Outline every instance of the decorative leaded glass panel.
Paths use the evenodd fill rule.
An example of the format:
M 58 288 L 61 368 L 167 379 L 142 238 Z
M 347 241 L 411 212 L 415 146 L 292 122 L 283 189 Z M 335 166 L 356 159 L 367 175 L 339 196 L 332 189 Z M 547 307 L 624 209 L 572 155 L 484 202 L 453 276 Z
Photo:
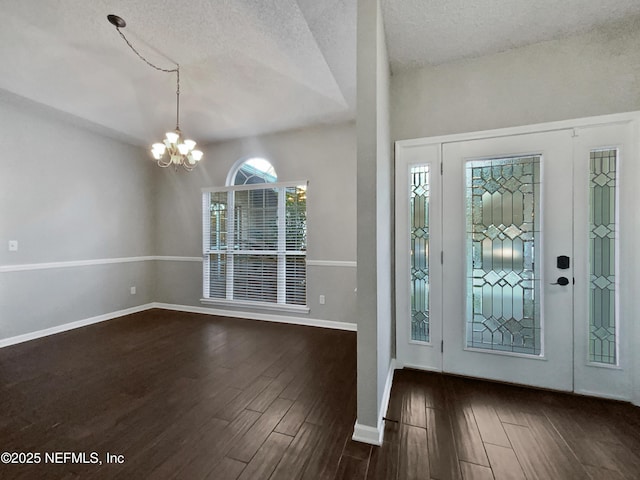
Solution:
M 589 353 L 591 362 L 610 364 L 617 364 L 616 344 L 617 340 L 615 301 L 615 253 L 616 239 L 615 235 L 616 201 L 616 173 L 617 149 L 608 149 L 590 152 L 590 225 L 589 240 L 590 306 Z
M 539 208 L 540 156 L 520 157 L 469 161 L 466 166 L 467 306 L 467 347 L 535 355 L 541 355 L 541 334 L 539 299 L 540 282 L 535 263 L 538 248 L 536 242 L 539 235 L 538 214 Z
M 419 165 L 411 167 L 410 174 L 411 181 L 410 204 L 411 252 L 411 340 L 429 342 L 430 337 L 429 324 L 429 198 L 430 191 L 429 184 L 429 165 Z

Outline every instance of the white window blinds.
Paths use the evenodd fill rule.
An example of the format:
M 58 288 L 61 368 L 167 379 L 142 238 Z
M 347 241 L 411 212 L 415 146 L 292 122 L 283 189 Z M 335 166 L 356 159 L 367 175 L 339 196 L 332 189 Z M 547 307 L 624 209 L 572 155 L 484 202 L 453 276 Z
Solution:
M 203 293 L 205 299 L 288 305 L 306 305 L 306 199 L 307 187 L 305 182 L 260 185 L 244 185 L 203 191 L 203 252 L 204 256 Z

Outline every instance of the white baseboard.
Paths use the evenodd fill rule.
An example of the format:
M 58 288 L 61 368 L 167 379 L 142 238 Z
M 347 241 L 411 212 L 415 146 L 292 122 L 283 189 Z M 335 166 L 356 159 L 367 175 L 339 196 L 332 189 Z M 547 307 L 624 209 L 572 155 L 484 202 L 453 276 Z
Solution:
M 170 310 L 230 317 L 310 326 L 350 331 L 357 331 L 357 324 L 298 317 L 292 317 L 242 311 L 232 311 L 185 305 L 178 305 L 153 302 L 147 304 L 116 311 L 32 332 L 0 340 L 0 348 L 9 346 L 82 327 L 155 308 Z
M 273 322 L 325 328 L 349 331 L 357 331 L 357 324 L 327 320 L 262 313 L 257 312 L 228 310 L 186 305 L 160 303 L 157 302 L 152 304 L 154 308 L 204 314 L 238 318 Z
M 354 432 L 352 436 L 352 440 L 377 446 L 381 446 L 383 442 L 384 432 L 384 428 L 381 428 L 381 424 L 376 427 L 372 427 L 365 425 L 361 425 L 356 421 L 354 428 Z
M 632 398 L 629 396 L 617 395 L 613 395 L 608 393 L 604 393 L 599 391 L 596 392 L 585 389 L 575 389 L 574 392 L 575 394 L 593 397 L 596 397 L 608 399 L 625 402 L 631 402 Z
M 378 418 L 377 427 L 373 427 L 360 424 L 356 421 L 352 438 L 353 440 L 378 446 L 382 445 L 384 438 L 384 420 L 388 407 L 393 380 L 394 372 L 396 368 L 396 362 L 393 358 L 390 363 L 381 401 L 380 409 L 378 413 Z
M 420 365 L 402 362 L 397 360 L 396 365 L 396 369 L 406 369 L 404 368 L 430 372 L 443 373 L 442 368 L 431 367 Z
M 379 415 L 378 423 L 383 425 L 384 420 L 388 407 L 390 399 L 390 395 L 392 387 L 393 379 L 395 370 L 398 368 L 396 364 L 396 360 L 392 358 L 389 367 L 383 393 Z M 384 425 L 383 428 L 384 431 Z
M 0 339 L 0 348 L 21 343 L 32 340 L 86 326 L 143 311 L 153 308 L 151 303 L 104 314 L 44 329 L 4 339 Z

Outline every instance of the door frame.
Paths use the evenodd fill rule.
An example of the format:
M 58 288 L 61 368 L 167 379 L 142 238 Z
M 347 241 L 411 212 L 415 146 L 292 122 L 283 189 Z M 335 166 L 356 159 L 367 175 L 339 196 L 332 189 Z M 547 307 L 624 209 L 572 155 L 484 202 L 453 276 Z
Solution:
M 436 153 L 438 162 L 442 162 L 442 145 L 447 143 L 570 129 L 575 129 L 578 135 L 581 128 L 619 124 L 628 124 L 631 131 L 631 141 L 627 148 L 624 172 L 624 183 L 640 185 L 640 112 L 636 111 L 522 126 L 405 140 L 395 141 L 395 211 L 396 269 L 395 276 L 396 304 L 395 316 L 396 324 L 396 360 L 398 367 L 422 368 L 408 348 L 407 327 L 402 325 L 402 319 L 407 318 L 407 300 L 410 296 L 407 247 L 402 244 L 408 237 L 408 220 L 405 207 L 401 202 L 406 202 L 408 165 L 428 162 L 416 160 L 415 147 L 431 147 Z M 634 201 L 639 207 L 635 209 L 627 208 L 620 216 L 620 225 L 626 225 L 620 233 L 620 258 L 624 259 L 620 274 L 620 312 L 630 319 L 640 319 L 640 302 L 634 301 L 640 288 L 640 215 L 640 195 L 635 195 L 632 188 L 627 187 L 621 194 L 621 206 Z M 640 348 L 627 348 L 628 366 L 630 370 L 631 392 L 630 398 L 624 398 L 640 406 Z M 634 345 L 640 346 L 640 321 L 628 321 L 626 338 L 630 347 Z M 442 271 L 437 269 L 441 259 L 434 255 L 430 245 L 431 254 L 430 275 L 439 275 L 442 279 Z M 442 296 L 442 288 L 431 288 L 431 299 L 435 295 Z M 432 348 L 436 349 L 441 338 L 431 340 Z M 583 360 L 574 356 L 574 366 Z M 439 192 L 441 179 L 439 175 L 436 184 Z M 438 365 L 442 368 L 442 358 L 441 353 Z

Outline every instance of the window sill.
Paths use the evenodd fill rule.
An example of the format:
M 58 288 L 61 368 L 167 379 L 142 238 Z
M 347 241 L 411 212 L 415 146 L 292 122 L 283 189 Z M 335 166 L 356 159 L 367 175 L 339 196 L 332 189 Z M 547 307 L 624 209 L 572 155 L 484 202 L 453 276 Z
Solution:
M 302 314 L 308 314 L 310 310 L 309 306 L 299 305 L 292 305 L 276 304 L 261 302 L 240 301 L 220 299 L 211 299 L 203 298 L 199 301 L 205 305 L 210 305 L 230 307 L 245 308 L 282 312 L 286 312 Z

